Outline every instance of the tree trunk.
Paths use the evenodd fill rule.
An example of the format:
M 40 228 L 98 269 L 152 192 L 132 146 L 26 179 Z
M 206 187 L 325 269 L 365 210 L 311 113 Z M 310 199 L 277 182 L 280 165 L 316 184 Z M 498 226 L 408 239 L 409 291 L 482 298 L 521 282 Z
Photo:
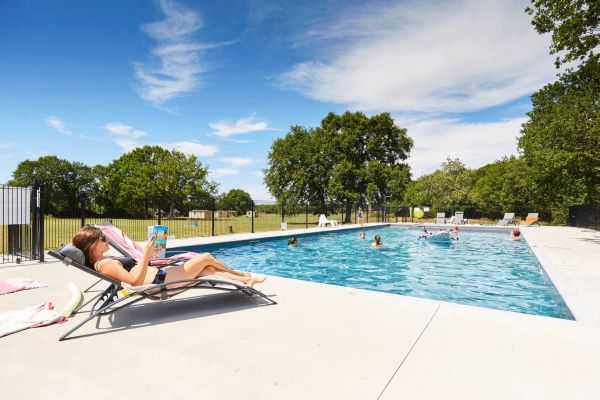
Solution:
M 168 219 L 174 219 L 174 211 L 175 205 L 173 200 L 171 200 L 170 203 L 169 208 Z
M 352 204 L 347 202 L 346 205 L 346 213 L 344 223 L 347 224 L 352 223 Z

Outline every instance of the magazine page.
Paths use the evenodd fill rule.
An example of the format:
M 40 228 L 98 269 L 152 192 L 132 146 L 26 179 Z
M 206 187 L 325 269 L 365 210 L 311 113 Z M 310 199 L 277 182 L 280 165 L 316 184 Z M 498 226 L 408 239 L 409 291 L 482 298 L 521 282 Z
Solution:
M 148 226 L 148 241 L 153 237 L 155 238 L 153 249 L 152 259 L 162 258 L 166 258 L 166 248 L 168 232 L 168 227 L 161 225 L 156 225 L 152 226 Z

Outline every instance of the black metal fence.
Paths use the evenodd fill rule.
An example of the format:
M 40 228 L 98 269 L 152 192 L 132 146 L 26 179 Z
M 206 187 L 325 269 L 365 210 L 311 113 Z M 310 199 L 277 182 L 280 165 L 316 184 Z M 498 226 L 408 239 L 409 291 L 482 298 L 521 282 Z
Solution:
M 21 261 L 38 259 L 43 262 L 44 222 L 41 200 L 43 188 L 38 186 L 30 187 L 16 187 L 4 185 L 0 185 L 0 263 L 20 263 Z
M 588 204 L 586 205 L 570 206 L 568 220 L 569 226 L 585 228 L 589 229 L 600 230 L 600 206 L 593 204 Z
M 216 199 L 210 196 L 188 198 L 184 205 L 171 209 L 164 201 L 146 202 L 138 208 L 136 214 L 117 209 L 109 204 L 98 205 L 82 198 L 78 205 L 64 208 L 52 215 L 44 212 L 44 204 L 48 204 L 49 199 L 43 197 L 43 187 L 23 188 L 0 186 L 0 257 L 0 263 L 15 262 L 25 259 L 43 259 L 43 249 L 54 249 L 71 240 L 73 235 L 84 225 L 105 222 L 110 222 L 124 231 L 135 241 L 147 240 L 149 226 L 167 225 L 169 236 L 177 238 L 216 236 L 240 233 L 249 233 L 287 229 L 304 229 L 318 226 L 320 214 L 325 214 L 328 220 L 335 220 L 340 224 L 359 224 L 358 215 L 362 210 L 362 223 L 385 222 L 414 222 L 427 223 L 436 222 L 437 213 L 444 213 L 444 222 L 450 222 L 450 217 L 457 211 L 463 211 L 465 219 L 470 223 L 484 223 L 493 224 L 504 215 L 499 211 L 485 214 L 474 207 L 457 207 L 453 209 L 433 209 L 426 207 L 420 208 L 386 204 L 382 205 L 331 203 L 319 206 L 303 204 L 283 204 L 270 201 L 252 200 L 247 207 L 236 210 L 222 210 Z

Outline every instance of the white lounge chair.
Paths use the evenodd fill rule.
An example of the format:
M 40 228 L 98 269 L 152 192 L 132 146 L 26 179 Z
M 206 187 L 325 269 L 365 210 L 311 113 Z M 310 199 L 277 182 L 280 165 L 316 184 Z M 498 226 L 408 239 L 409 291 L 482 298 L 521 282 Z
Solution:
M 510 224 L 515 224 L 515 213 L 505 213 L 503 219 L 499 220 L 498 219 L 497 225 L 502 226 L 506 226 Z
M 325 227 L 328 223 L 331 227 L 335 227 L 338 225 L 337 220 L 330 220 L 324 215 L 326 214 L 321 214 L 319 218 L 318 227 Z
M 445 218 L 445 213 L 441 212 L 443 213 L 437 213 L 436 220 L 436 224 L 444 224 L 446 223 Z
M 466 220 L 462 217 L 464 216 L 464 212 L 455 212 L 454 218 L 452 222 L 452 223 L 457 225 L 461 225 L 466 223 Z

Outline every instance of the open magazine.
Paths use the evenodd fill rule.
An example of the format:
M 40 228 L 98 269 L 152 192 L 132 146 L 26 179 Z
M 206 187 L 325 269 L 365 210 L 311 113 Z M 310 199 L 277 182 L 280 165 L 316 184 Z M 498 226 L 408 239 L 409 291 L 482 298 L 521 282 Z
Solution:
M 158 225 L 148 226 L 148 240 L 150 240 L 153 236 L 155 239 L 153 247 L 152 259 L 161 258 L 165 258 L 166 254 L 166 249 L 168 230 L 168 226 Z

